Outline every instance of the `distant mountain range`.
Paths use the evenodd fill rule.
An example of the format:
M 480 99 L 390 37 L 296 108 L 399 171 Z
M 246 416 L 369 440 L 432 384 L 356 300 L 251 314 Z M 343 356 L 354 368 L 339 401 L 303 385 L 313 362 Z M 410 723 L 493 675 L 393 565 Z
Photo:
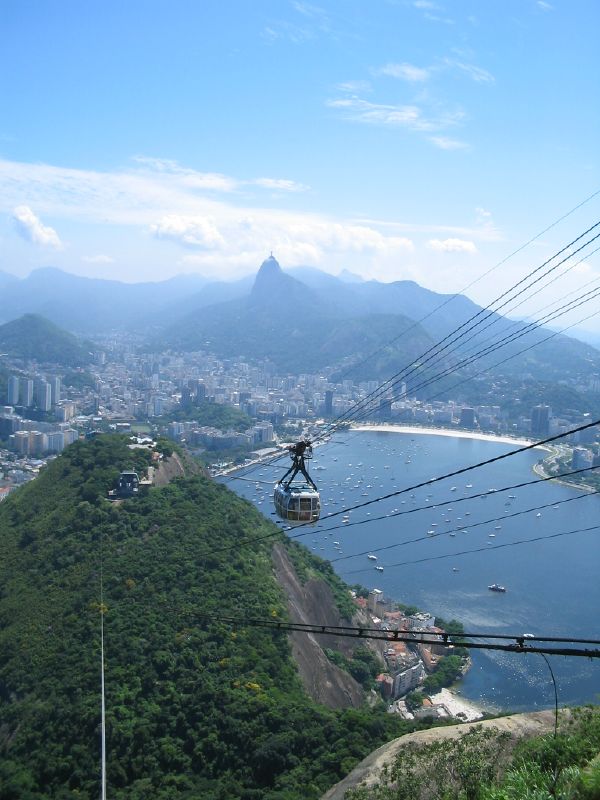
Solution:
M 36 270 L 25 280 L 0 272 L 0 322 L 33 311 L 70 330 L 87 336 L 112 330 L 131 330 L 145 335 L 149 346 L 155 349 L 210 350 L 223 357 L 268 358 L 282 371 L 297 372 L 331 368 L 339 376 L 357 379 L 386 377 L 415 359 L 483 309 L 464 296 L 434 293 L 409 280 L 379 284 L 344 271 L 337 277 L 310 267 L 297 267 L 285 273 L 273 256 L 264 261 L 255 278 L 247 277 L 235 282 L 209 282 L 201 276 L 179 276 L 164 282 L 133 284 L 78 277 L 52 268 Z M 600 371 L 600 352 L 577 340 L 540 329 L 477 361 L 477 371 L 502 362 L 502 374 L 552 381 Z M 526 324 L 492 314 L 477 335 L 464 334 L 459 341 L 461 354 L 454 345 L 444 350 L 434 364 L 437 372 L 491 345 L 504 334 L 518 337 Z M 506 357 L 530 348 L 510 361 Z
M 195 294 L 209 282 L 198 275 L 182 275 L 163 282 L 130 284 L 116 281 L 80 277 L 54 268 L 49 267 L 35 270 L 27 278 L 18 279 L 11 275 L 0 272 L 0 290 L 2 298 L 0 305 L 0 323 L 9 321 L 27 313 L 39 314 L 71 331 L 83 334 L 99 333 L 117 329 L 129 330 L 155 324 L 160 325 L 160 315 L 187 297 Z

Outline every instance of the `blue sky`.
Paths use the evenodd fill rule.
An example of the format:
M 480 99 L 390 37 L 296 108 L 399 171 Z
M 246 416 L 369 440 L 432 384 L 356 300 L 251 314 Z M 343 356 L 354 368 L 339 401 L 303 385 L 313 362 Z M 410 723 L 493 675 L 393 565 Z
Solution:
M 600 187 L 599 4 L 594 0 L 439 0 L 343 0 L 309 3 L 302 0 L 93 2 L 3 0 L 0 13 L 0 269 L 22 276 L 39 266 L 55 265 L 73 273 L 132 281 L 164 279 L 185 271 L 228 280 L 254 271 L 272 248 L 284 268 L 304 264 L 336 273 L 345 268 L 379 280 L 413 279 L 435 291 L 459 291 Z M 599 195 L 467 292 L 484 303 L 600 218 Z M 590 256 L 553 288 L 557 297 L 600 275 L 597 256 Z

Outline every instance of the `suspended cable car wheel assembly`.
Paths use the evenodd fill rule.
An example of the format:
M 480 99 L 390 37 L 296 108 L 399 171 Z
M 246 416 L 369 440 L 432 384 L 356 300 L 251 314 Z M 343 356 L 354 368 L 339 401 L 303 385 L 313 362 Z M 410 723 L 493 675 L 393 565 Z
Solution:
M 292 461 L 292 465 L 279 482 L 275 485 L 274 494 L 274 503 L 276 511 L 279 517 L 291 524 L 299 524 L 314 523 L 318 521 L 320 514 L 320 496 L 316 485 L 308 473 L 305 462 L 308 459 L 312 458 L 312 444 L 308 441 L 300 441 L 288 448 Z M 298 475 L 302 476 L 296 481 Z

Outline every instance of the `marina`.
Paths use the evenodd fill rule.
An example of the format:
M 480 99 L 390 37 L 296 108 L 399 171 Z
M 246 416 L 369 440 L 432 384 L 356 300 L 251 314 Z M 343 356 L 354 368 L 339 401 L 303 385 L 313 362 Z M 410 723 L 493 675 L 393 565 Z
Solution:
M 465 481 L 429 482 L 434 477 L 515 449 L 513 443 L 443 435 L 354 430 L 336 434 L 335 441 L 315 449 L 314 464 L 328 467 L 316 473 L 323 503 L 318 524 L 289 532 L 330 563 L 347 583 L 379 588 L 389 597 L 446 619 L 459 619 L 469 633 L 520 634 L 527 630 L 552 636 L 600 637 L 596 608 L 600 608 L 600 587 L 597 577 L 600 549 L 598 538 L 589 533 L 566 535 L 527 544 L 525 540 L 597 525 L 600 518 L 600 498 L 592 495 L 572 502 L 578 491 L 549 481 L 511 491 L 511 486 L 536 479 L 532 468 L 541 455 L 533 450 L 474 471 Z M 553 689 L 546 664 L 540 656 L 477 651 L 473 653 L 473 666 L 460 685 L 462 696 L 495 711 L 523 711 L 549 707 L 553 702 Z M 600 664 L 583 659 L 552 659 L 562 705 L 596 701 L 600 685 Z M 365 508 L 348 509 L 396 490 L 400 494 Z M 254 495 L 254 485 L 239 481 L 235 489 L 246 496 Z M 272 519 L 268 484 L 261 511 Z M 277 470 L 269 466 L 259 478 L 277 477 Z M 508 591 L 496 593 L 487 588 L 497 583 Z M 549 507 L 541 518 L 536 516 L 541 505 Z

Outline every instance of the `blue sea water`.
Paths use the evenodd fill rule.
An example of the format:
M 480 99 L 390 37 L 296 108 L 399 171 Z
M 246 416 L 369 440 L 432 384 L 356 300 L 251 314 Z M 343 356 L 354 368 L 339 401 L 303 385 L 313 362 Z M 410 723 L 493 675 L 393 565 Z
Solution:
M 539 450 L 526 452 L 418 489 L 411 487 L 516 449 L 514 444 L 414 433 L 347 431 L 315 450 L 310 472 L 319 485 L 322 503 L 322 518 L 315 526 L 288 531 L 319 556 L 331 560 L 335 570 L 347 583 L 382 589 L 386 596 L 448 619 L 459 619 L 469 633 L 560 636 L 600 640 L 600 530 L 572 532 L 600 525 L 600 497 L 569 488 L 549 481 L 509 491 L 497 490 L 536 478 L 531 466 L 543 456 Z M 551 707 L 555 701 L 550 672 L 541 655 L 472 650 L 473 666 L 459 687 L 464 696 L 493 711 L 520 711 Z M 600 659 L 551 656 L 550 661 L 557 682 L 559 702 L 564 705 L 600 702 Z M 284 461 L 251 472 L 248 477 L 265 483 L 234 481 L 231 485 L 273 520 L 270 485 L 288 466 Z M 346 509 L 395 492 L 402 493 L 345 514 Z M 506 593 L 491 592 L 487 587 L 494 582 L 506 586 Z M 485 497 L 472 499 L 471 495 L 486 492 Z M 377 554 L 377 561 L 368 559 L 367 554 Z

